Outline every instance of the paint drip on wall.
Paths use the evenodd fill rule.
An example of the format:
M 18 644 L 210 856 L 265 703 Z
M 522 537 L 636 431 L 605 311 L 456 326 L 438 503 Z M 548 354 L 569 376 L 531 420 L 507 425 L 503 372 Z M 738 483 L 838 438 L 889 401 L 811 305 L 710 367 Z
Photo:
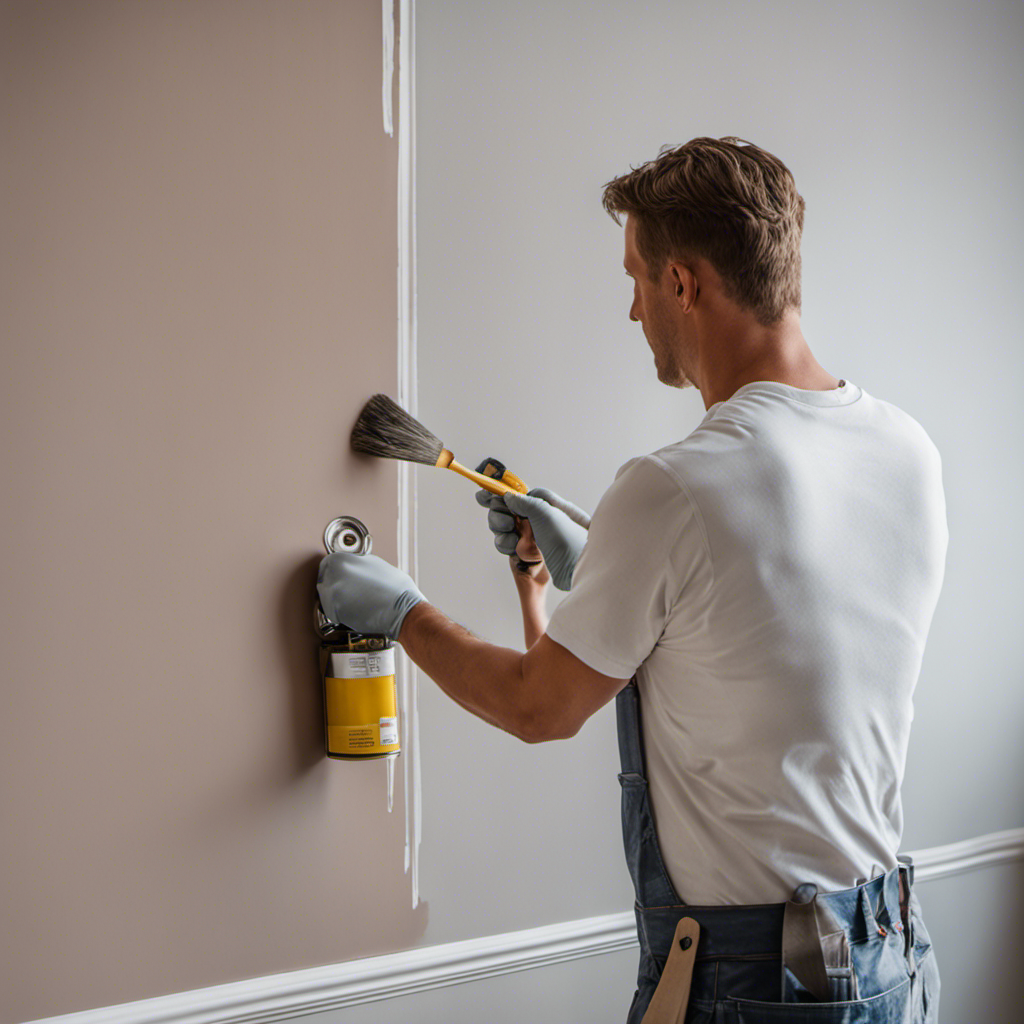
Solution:
M 398 119 L 398 271 L 398 402 L 414 416 L 417 410 L 416 321 L 416 247 L 414 93 L 415 20 L 412 0 L 399 0 Z M 416 667 L 400 647 L 397 651 L 401 684 L 401 716 L 405 810 L 405 874 L 411 873 L 412 907 L 418 907 L 418 872 L 422 809 L 419 749 L 418 686 Z M 398 463 L 398 567 L 416 579 L 418 572 L 416 541 L 416 480 L 407 462 Z M 383 77 L 382 82 L 383 127 L 386 134 L 393 137 L 392 108 L 395 36 L 395 0 L 382 0 Z M 388 810 L 392 812 L 394 791 L 394 759 L 387 760 Z
M 398 401 L 414 417 L 418 411 L 417 384 L 417 321 L 415 99 L 415 16 L 413 0 L 400 0 L 398 176 L 398 284 L 399 290 Z M 418 679 L 415 664 L 401 651 L 406 755 L 404 759 L 406 820 L 405 871 L 411 873 L 412 907 L 418 906 L 422 805 L 419 745 Z M 400 462 L 398 467 L 399 481 L 399 567 L 418 579 L 416 477 L 409 462 Z
M 382 95 L 383 111 L 383 125 L 385 133 L 389 136 L 393 136 L 392 112 L 392 96 L 394 63 L 393 59 L 394 45 L 394 15 L 393 0 L 382 0 L 383 71 Z

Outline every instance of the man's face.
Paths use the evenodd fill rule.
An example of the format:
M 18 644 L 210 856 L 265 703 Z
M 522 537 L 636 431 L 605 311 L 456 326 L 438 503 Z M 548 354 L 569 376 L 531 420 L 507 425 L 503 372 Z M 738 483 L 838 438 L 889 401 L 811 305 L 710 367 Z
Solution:
M 624 265 L 626 272 L 634 281 L 634 295 L 629 317 L 639 320 L 648 343 L 653 352 L 659 381 L 673 387 L 683 388 L 695 386 L 681 363 L 686 357 L 685 326 L 677 304 L 674 300 L 674 279 L 668 266 L 664 268 L 661 280 L 655 285 L 649 281 L 645 262 L 636 249 L 634 221 L 632 215 L 627 215 L 625 227 L 625 246 Z

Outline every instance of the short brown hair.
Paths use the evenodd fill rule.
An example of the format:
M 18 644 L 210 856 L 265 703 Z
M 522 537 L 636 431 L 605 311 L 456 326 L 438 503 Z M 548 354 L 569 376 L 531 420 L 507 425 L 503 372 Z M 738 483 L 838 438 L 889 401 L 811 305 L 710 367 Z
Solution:
M 735 137 L 699 137 L 675 148 L 663 146 L 656 158 L 605 184 L 602 203 L 618 225 L 617 211 L 633 215 L 637 250 L 646 262 L 651 282 L 659 281 L 669 260 L 704 257 L 721 276 L 727 297 L 755 314 L 757 321 L 766 327 L 778 323 L 787 309 L 801 310 L 801 242 L 805 204 L 787 167 L 771 153 Z

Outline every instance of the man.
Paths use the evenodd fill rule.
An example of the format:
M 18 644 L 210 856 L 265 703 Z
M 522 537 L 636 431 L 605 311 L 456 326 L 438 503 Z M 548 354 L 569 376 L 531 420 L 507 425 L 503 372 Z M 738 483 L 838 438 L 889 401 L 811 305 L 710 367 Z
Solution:
M 415 663 L 466 709 L 531 743 L 571 737 L 598 708 L 617 698 L 626 857 L 636 890 L 641 970 L 627 1022 L 654 1021 L 936 1021 L 939 975 L 914 891 L 912 866 L 896 860 L 903 825 L 900 795 L 915 684 L 943 577 L 948 538 L 939 454 L 921 426 L 904 412 L 821 368 L 801 332 L 800 245 L 805 205 L 786 166 L 769 152 L 730 137 L 695 139 L 606 184 L 603 204 L 614 220 L 626 213 L 624 268 L 635 284 L 630 319 L 641 325 L 663 384 L 699 389 L 707 415 L 687 438 L 624 464 L 584 530 L 585 515 L 547 490 L 497 497 L 479 491 L 498 549 L 509 556 L 523 606 L 527 651 L 523 654 L 479 641 L 426 602 L 409 577 L 379 559 L 334 553 L 323 560 L 318 590 L 327 616 L 358 630 L 397 637 Z M 543 599 L 549 580 L 569 592 L 547 623 Z

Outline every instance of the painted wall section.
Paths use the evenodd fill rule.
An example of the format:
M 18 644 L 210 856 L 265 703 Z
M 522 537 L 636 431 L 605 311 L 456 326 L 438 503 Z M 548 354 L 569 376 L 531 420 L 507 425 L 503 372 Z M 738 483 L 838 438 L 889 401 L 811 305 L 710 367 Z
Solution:
M 327 762 L 311 605 L 324 525 L 338 513 L 356 514 L 372 529 L 375 552 L 396 562 L 397 476 L 394 465 L 361 460 L 347 451 L 347 435 L 366 396 L 396 384 L 396 140 L 382 131 L 380 0 L 351 2 L 65 3 L 35 0 L 0 7 L 0 65 L 4 68 L 2 376 L 3 605 L 0 626 L 7 704 L 0 729 L 3 842 L 0 1022 L 18 1021 L 407 948 L 422 936 L 428 908 L 412 910 L 404 862 L 401 770 L 394 815 L 387 814 L 384 765 Z

